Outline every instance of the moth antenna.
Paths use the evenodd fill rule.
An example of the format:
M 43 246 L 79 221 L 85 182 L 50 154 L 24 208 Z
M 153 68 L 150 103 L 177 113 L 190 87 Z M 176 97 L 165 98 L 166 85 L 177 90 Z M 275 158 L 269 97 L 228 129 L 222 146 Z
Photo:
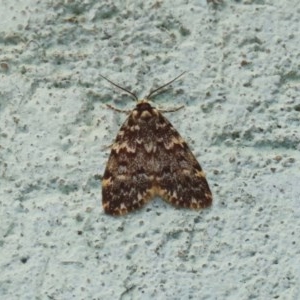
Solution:
M 175 81 L 186 73 L 186 71 L 185 71 L 178 76 L 165 84 L 152 91 L 150 91 L 150 92 L 146 98 L 147 99 L 149 100 L 151 96 L 160 90 L 169 85 Z
M 123 87 L 122 87 L 115 83 L 111 81 L 111 80 L 100 74 L 101 77 L 106 80 L 113 85 L 118 88 L 126 92 L 132 96 L 136 101 L 138 101 L 138 97 L 132 92 Z

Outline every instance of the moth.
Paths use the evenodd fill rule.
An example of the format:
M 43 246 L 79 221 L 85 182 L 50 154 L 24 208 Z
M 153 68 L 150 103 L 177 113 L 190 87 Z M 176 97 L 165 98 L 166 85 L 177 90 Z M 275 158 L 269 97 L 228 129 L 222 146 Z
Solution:
M 183 74 L 149 93 L 146 98 L 139 100 L 135 94 L 116 84 L 107 78 L 101 75 L 107 81 L 130 94 L 137 102 L 136 107 L 132 110 L 124 123 L 121 127 L 114 142 L 111 147 L 111 152 L 102 179 L 102 202 L 105 213 L 112 215 L 123 215 L 142 207 L 154 197 L 158 196 L 175 206 L 199 210 L 212 205 L 212 194 L 201 167 L 187 144 L 169 121 L 163 116 L 161 111 L 152 106 L 149 101 L 151 96 L 169 85 Z M 164 112 L 176 111 L 181 108 Z

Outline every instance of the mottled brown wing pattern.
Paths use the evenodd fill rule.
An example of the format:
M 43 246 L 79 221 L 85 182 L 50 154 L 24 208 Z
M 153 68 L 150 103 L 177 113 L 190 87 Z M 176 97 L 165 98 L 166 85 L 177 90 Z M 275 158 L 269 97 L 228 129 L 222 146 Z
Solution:
M 110 156 L 104 174 L 102 182 L 102 199 L 105 212 L 114 215 L 122 215 L 139 208 L 157 195 L 176 206 L 197 209 L 208 207 L 212 202 L 212 196 L 204 174 L 199 164 L 186 143 L 167 119 L 156 109 L 152 107 L 147 100 L 141 100 L 130 114 L 120 130 L 112 147 Z

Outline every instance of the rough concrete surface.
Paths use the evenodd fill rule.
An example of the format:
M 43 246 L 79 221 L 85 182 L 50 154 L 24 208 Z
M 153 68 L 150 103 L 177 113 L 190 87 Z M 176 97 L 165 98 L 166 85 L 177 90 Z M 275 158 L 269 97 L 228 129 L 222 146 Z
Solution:
M 53 1 L 0 1 L 0 299 L 239 299 L 300 299 L 300 80 L 300 5 L 298 0 L 225 0 L 217 5 L 204 0 L 102 1 L 57 0 Z M 138 212 L 121 217 L 112 217 L 104 214 L 101 204 L 101 178 L 109 155 L 109 148 L 126 116 L 107 108 L 106 103 L 120 109 L 132 110 L 135 104 L 129 96 L 101 78 L 100 73 L 142 97 L 150 91 L 184 71 L 189 71 L 163 93 L 152 99 L 155 106 L 166 109 L 184 105 L 183 109 L 165 115 L 186 140 L 205 171 L 214 197 L 213 207 L 199 212 L 175 208 L 157 197 Z

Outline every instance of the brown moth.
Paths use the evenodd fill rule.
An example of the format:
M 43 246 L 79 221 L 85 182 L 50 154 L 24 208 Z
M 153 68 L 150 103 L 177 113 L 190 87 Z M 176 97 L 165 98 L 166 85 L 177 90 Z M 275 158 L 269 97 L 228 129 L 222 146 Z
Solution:
M 149 103 L 150 96 L 170 84 L 182 75 L 182 74 L 166 84 L 153 91 L 143 100 L 139 100 L 135 94 L 119 86 L 101 75 L 105 79 L 115 86 L 127 92 L 137 100 L 137 105 L 129 114 L 128 118 L 121 127 L 113 144 L 102 180 L 102 202 L 105 213 L 113 215 L 122 215 L 140 208 L 154 197 L 159 196 L 174 206 L 195 209 L 206 208 L 212 204 L 212 195 L 204 173 L 200 165 L 186 143 L 177 131 L 161 112 Z M 169 111 L 175 111 L 181 108 Z

